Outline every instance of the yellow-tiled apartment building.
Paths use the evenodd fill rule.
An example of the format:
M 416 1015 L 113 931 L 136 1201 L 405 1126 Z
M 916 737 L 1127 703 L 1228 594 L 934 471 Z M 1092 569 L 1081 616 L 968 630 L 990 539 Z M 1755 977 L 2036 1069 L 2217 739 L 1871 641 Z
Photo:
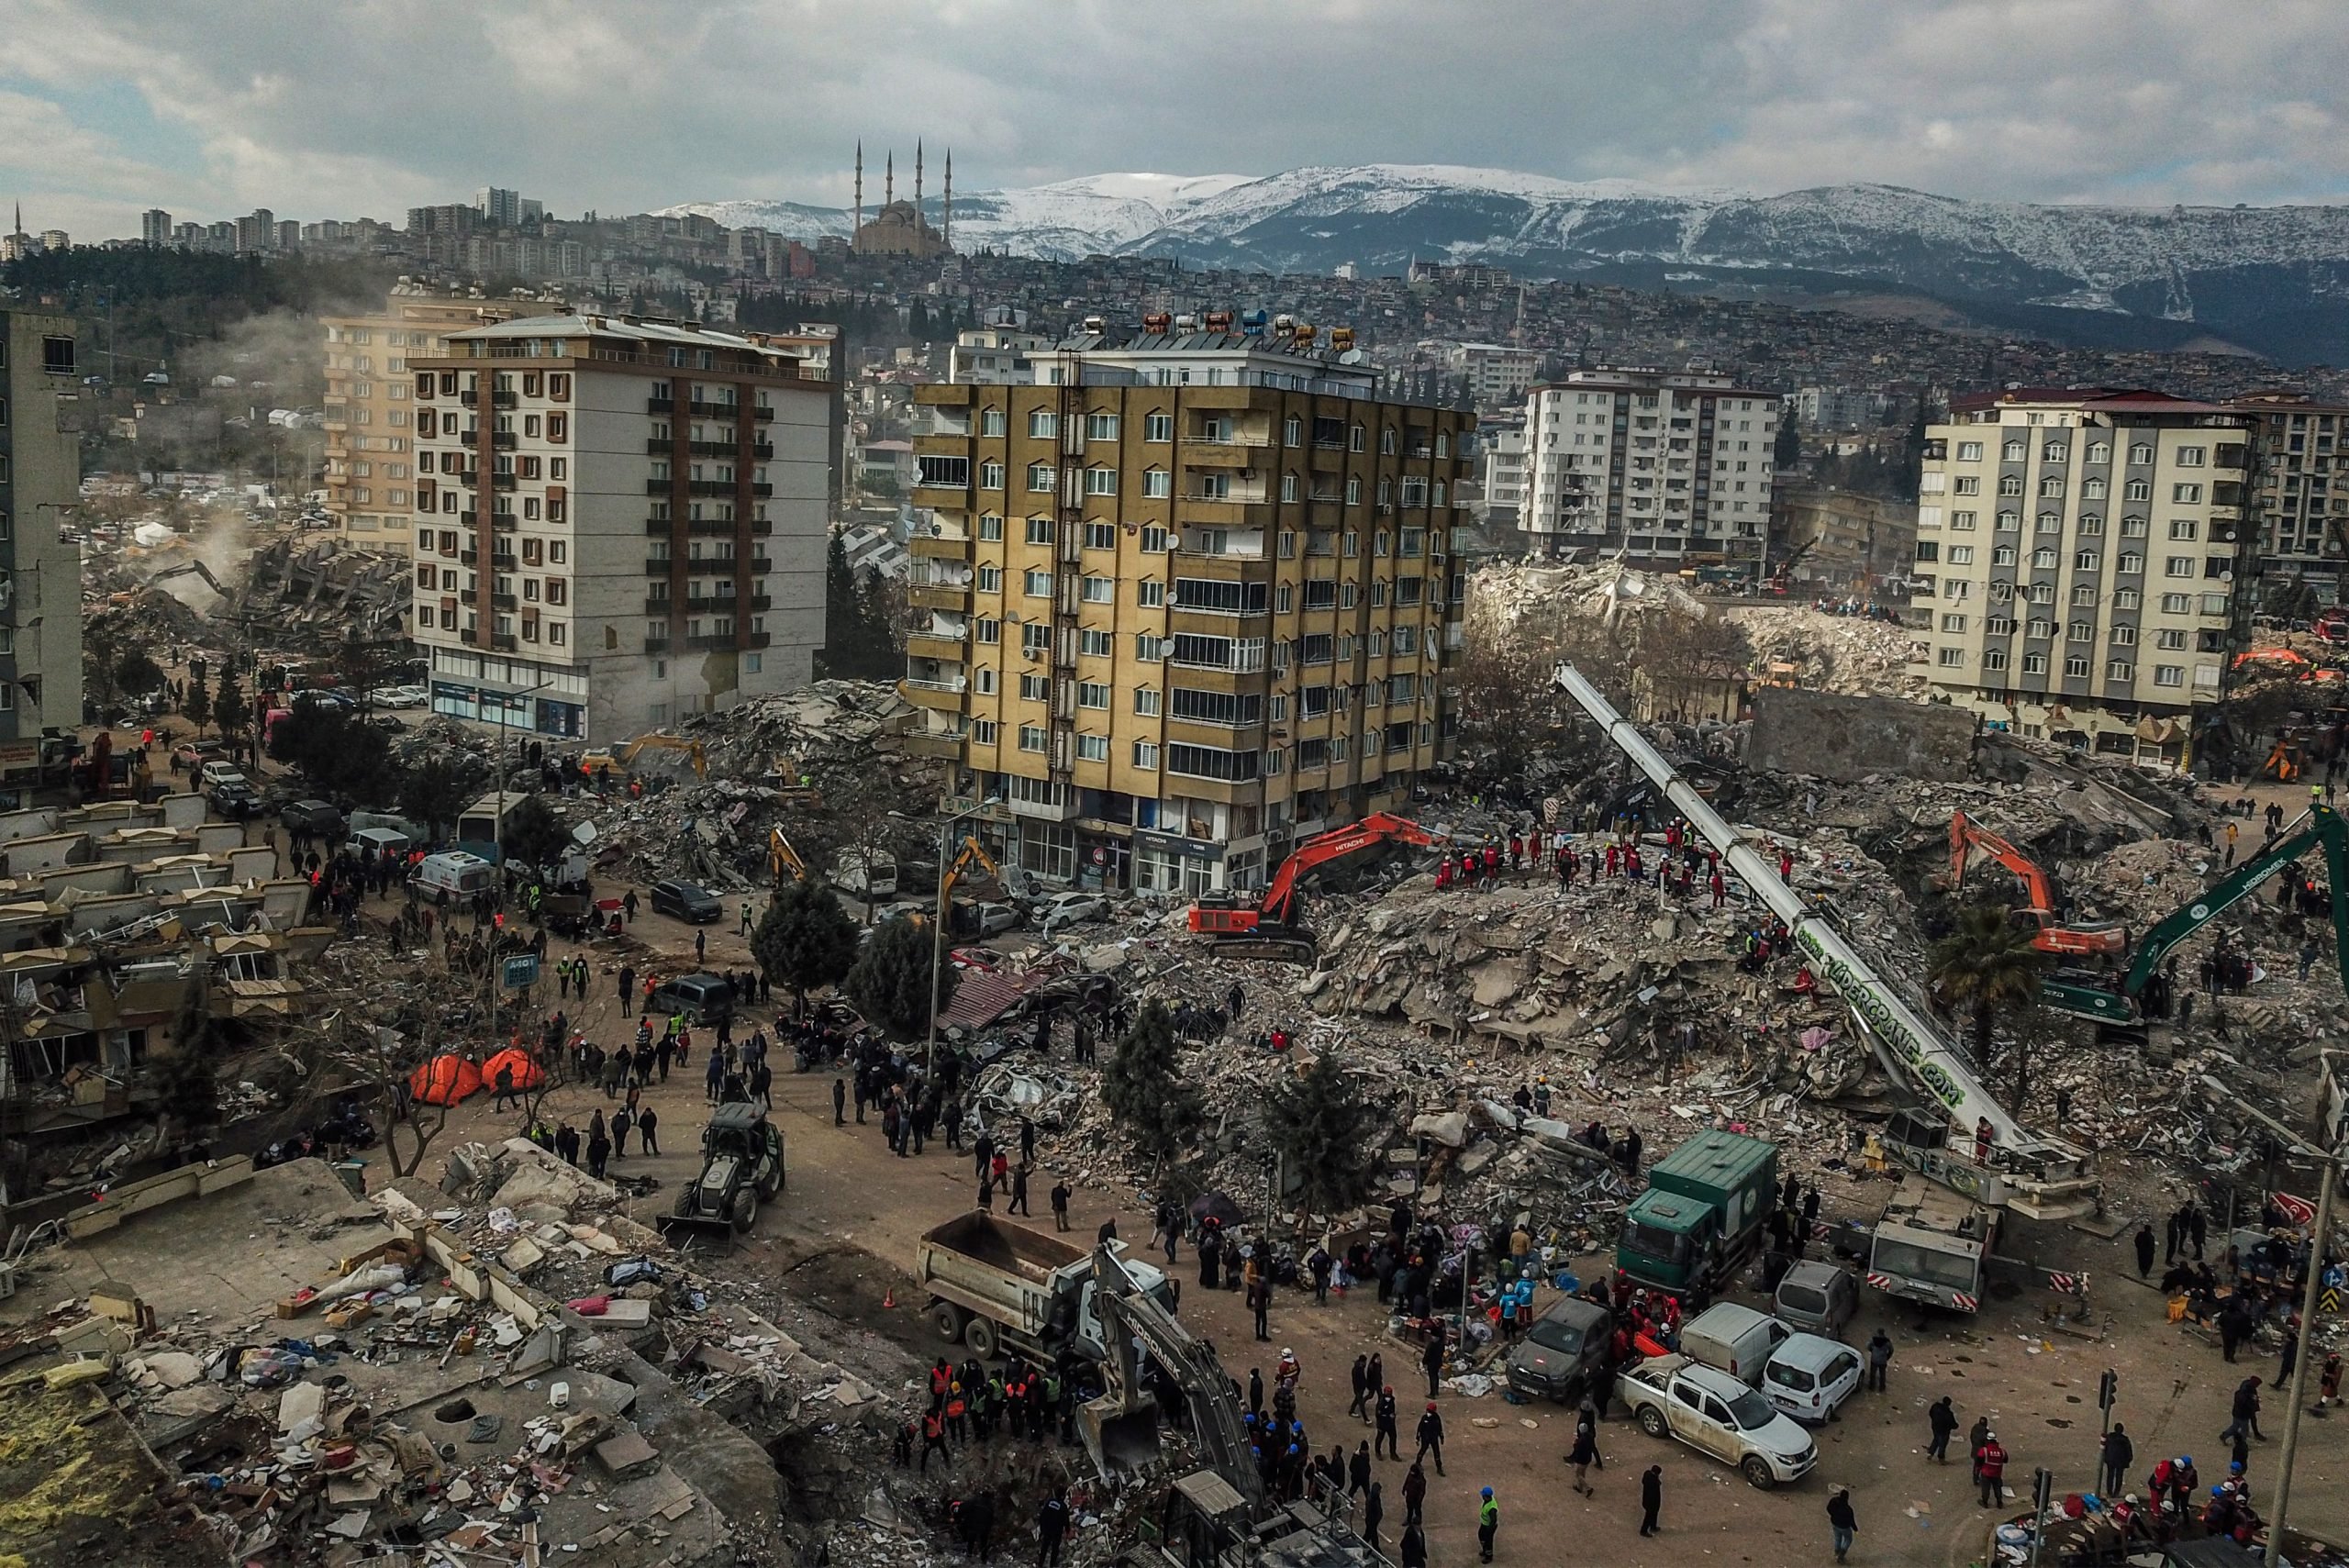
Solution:
M 1052 883 L 1184 893 L 1259 885 L 1297 839 L 1378 809 L 1400 809 L 1445 744 L 1442 671 L 1459 645 L 1462 586 L 1449 547 L 1471 416 L 1387 398 L 1344 334 L 1275 326 L 1272 336 L 1210 331 L 1118 336 L 1092 330 L 1029 358 L 1031 376 L 1017 384 L 919 387 L 911 631 L 904 694 L 926 712 L 913 746 L 959 762 L 959 799 L 974 806 L 1012 862 Z

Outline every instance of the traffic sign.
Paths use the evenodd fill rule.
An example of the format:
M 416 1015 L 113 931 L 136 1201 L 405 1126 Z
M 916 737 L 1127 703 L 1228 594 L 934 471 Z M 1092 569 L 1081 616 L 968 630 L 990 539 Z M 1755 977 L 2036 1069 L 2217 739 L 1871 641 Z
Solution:
M 501 964 L 501 985 L 507 990 L 523 990 L 536 984 L 540 976 L 540 962 L 536 953 L 522 953 L 503 958 Z

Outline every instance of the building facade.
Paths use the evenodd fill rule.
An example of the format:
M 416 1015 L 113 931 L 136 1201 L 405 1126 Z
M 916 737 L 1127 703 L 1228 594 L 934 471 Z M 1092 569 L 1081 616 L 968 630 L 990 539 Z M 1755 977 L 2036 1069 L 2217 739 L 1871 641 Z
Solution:
M 0 781 L 37 766 L 44 729 L 72 735 L 82 717 L 82 612 L 80 549 L 61 537 L 64 511 L 79 502 L 79 442 L 70 415 L 80 395 L 79 323 L 70 316 L 0 310 Z
M 1533 387 L 1526 402 L 1526 501 L 1519 523 L 1543 554 L 1594 551 L 1663 569 L 1761 560 L 1771 513 L 1774 444 L 1781 408 L 1777 395 L 1739 387 L 1728 376 L 1704 372 L 1605 369 L 1572 373 L 1564 381 Z
M 1998 725 L 2106 753 L 2174 765 L 2188 761 L 2194 713 L 2223 696 L 2232 655 L 2244 645 L 2259 539 L 2252 521 L 2253 418 L 2221 407 L 2135 390 L 2025 388 L 1954 398 L 1948 422 L 1929 428 L 1920 480 L 1911 604 L 1932 617 L 1913 652 L 1940 693 Z
M 918 387 L 916 528 L 906 695 L 926 712 L 914 748 L 960 762 L 962 797 L 1002 803 L 987 810 L 1012 861 L 1046 881 L 1181 893 L 1259 885 L 1297 837 L 1403 804 L 1442 745 L 1442 665 L 1458 641 L 1462 591 L 1448 550 L 1471 416 L 1383 399 L 1375 372 L 1327 348 L 1214 332 L 1118 339 L 1088 332 L 1036 359 L 1027 384 Z
M 1489 343 L 1462 343 L 1452 346 L 1448 357 L 1452 367 L 1464 377 L 1470 396 L 1476 408 L 1487 411 L 1523 401 L 1536 378 L 1542 357 L 1539 351 Z
M 2226 406 L 2253 419 L 2258 432 L 2257 503 L 2263 581 L 2269 591 L 2298 577 L 2318 590 L 2325 603 L 2336 602 L 2344 585 L 2344 562 L 2349 562 L 2349 468 L 2336 469 L 2335 462 L 2349 452 L 2349 406 L 2319 403 L 2301 394 L 2263 394 L 2231 399 Z
M 829 389 L 803 358 L 763 339 L 627 316 L 525 317 L 449 333 L 444 353 L 408 360 L 416 439 L 413 635 L 429 657 L 432 710 L 573 741 L 610 742 L 808 682 L 822 633 Z
M 1772 574 L 1785 577 L 1793 592 L 1807 596 L 1821 591 L 1869 599 L 1901 584 L 1914 562 L 1918 507 L 1913 504 L 1814 485 L 1782 485 L 1776 498 L 1782 532 L 1769 563 Z
M 475 299 L 401 289 L 390 294 L 381 313 L 325 318 L 326 389 L 323 408 L 326 506 L 337 530 L 353 549 L 405 556 L 410 550 L 416 471 L 408 361 L 444 354 L 451 332 L 556 308 L 525 302 Z

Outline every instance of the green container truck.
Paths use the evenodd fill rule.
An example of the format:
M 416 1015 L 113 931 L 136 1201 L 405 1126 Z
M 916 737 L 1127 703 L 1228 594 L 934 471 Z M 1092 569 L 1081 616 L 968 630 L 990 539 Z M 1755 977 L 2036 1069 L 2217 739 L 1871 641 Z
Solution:
M 1648 1171 L 1648 1186 L 1627 1209 L 1619 1240 L 1618 1269 L 1637 1283 L 1698 1302 L 1719 1290 L 1758 1249 L 1764 1228 L 1776 1200 L 1776 1146 L 1765 1140 L 1726 1131 L 1705 1131 L 1675 1150 Z

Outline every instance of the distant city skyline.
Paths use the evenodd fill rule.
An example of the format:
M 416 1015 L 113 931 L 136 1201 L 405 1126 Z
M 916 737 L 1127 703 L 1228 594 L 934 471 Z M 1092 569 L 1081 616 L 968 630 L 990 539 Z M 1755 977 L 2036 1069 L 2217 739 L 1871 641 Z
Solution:
M 1108 172 L 1262 175 L 1308 164 L 1449 163 L 1661 186 L 1769 191 L 1869 181 L 1978 199 L 2162 205 L 2349 202 L 2349 91 L 2332 66 L 2349 48 L 2349 13 L 2323 0 L 2274 0 L 2249 15 L 2222 0 L 1727 0 L 1635 8 L 1602 0 L 1197 0 L 1165 21 L 1106 0 L 1040 7 L 1013 1 L 738 0 L 705 5 L 583 0 L 557 8 L 415 0 L 374 6 L 75 0 L 0 0 L 0 196 L 24 201 L 28 228 L 135 238 L 146 207 L 211 222 L 264 206 L 306 220 L 371 217 L 396 224 L 409 206 L 466 201 L 482 185 L 529 191 L 558 216 L 640 211 L 694 199 L 775 198 L 847 207 L 851 147 L 955 146 L 960 190 L 1019 187 Z

